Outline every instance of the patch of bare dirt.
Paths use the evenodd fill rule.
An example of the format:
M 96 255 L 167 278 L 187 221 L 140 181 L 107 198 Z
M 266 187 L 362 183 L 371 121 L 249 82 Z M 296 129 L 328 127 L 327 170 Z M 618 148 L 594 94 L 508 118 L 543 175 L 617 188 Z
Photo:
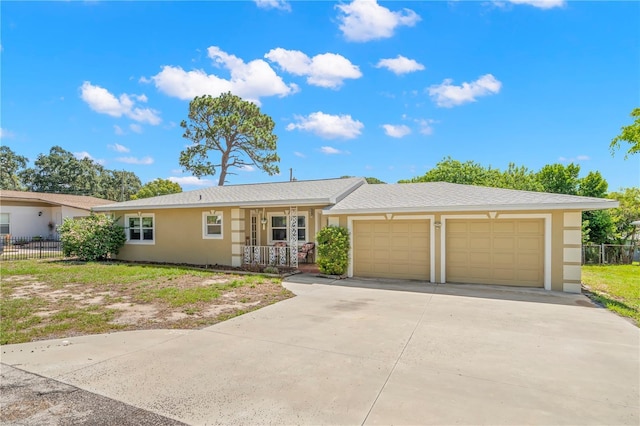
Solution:
M 224 274 L 201 277 L 187 273 L 180 277 L 162 278 L 155 282 L 140 282 L 123 285 L 93 285 L 72 283 L 53 286 L 29 276 L 11 277 L 3 278 L 3 282 L 11 282 L 10 289 L 3 291 L 3 299 L 39 299 L 32 315 L 39 318 L 39 322 L 32 327 L 44 328 L 49 324 L 53 324 L 60 315 L 74 311 L 88 311 L 109 316 L 104 328 L 96 332 L 124 330 L 171 328 L 201 328 L 259 308 L 293 296 L 288 290 L 284 289 L 279 279 L 266 277 L 238 287 L 224 288 L 228 284 L 249 279 L 247 275 Z M 179 291 L 198 289 L 214 287 L 221 295 L 212 300 L 174 306 L 168 300 L 158 296 L 158 292 L 164 289 Z M 73 328 L 53 334 L 38 335 L 37 339 L 59 338 L 88 333 L 80 328 Z

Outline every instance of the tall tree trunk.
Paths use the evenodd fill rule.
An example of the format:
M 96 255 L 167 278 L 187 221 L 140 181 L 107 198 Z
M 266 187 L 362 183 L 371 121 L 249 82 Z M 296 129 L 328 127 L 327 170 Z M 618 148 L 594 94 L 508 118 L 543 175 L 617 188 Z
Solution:
M 220 171 L 219 176 L 218 186 L 223 186 L 225 182 L 227 173 L 226 166 L 225 167 L 224 165 L 220 167 Z

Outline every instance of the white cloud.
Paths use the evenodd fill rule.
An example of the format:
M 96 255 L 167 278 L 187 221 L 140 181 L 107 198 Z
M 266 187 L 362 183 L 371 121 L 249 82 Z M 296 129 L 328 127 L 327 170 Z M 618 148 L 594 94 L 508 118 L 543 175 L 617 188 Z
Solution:
M 117 125 L 114 125 L 114 133 L 117 135 L 124 135 L 125 133 L 121 127 Z
M 296 129 L 311 132 L 325 139 L 333 139 L 337 138 L 352 139 L 360 135 L 361 131 L 364 126 L 362 122 L 355 120 L 349 115 L 335 115 L 327 114 L 319 111 L 310 114 L 306 117 L 302 116 L 294 116 L 298 123 L 291 123 L 285 128 L 290 131 Z
M 80 152 L 74 152 L 73 154 L 75 158 L 79 160 L 82 159 L 86 158 L 92 160 L 93 160 L 93 157 L 86 151 L 82 151 Z
M 509 2 L 515 4 L 524 4 L 536 7 L 542 9 L 549 9 L 557 7 L 563 7 L 567 4 L 565 0 L 506 0 Z
M 150 165 L 154 163 L 154 159 L 148 156 L 146 157 L 141 158 L 133 157 L 120 157 L 116 159 L 118 161 L 123 163 L 139 165 Z
M 139 134 L 142 133 L 142 128 L 140 125 L 133 123 L 129 125 L 129 127 L 131 131 L 132 131 Z
M 432 124 L 437 122 L 435 121 L 437 120 L 429 119 L 420 119 L 415 121 L 420 127 L 420 128 L 419 132 L 424 135 L 429 135 L 433 134 L 433 129 Z
M 198 186 L 208 186 L 212 185 L 212 181 L 207 179 L 201 179 L 194 176 L 174 177 L 172 176 L 167 179 L 171 181 L 180 184 L 181 186 L 185 185 Z
M 208 55 L 213 61 L 216 66 L 220 66 L 230 71 L 230 79 L 225 79 L 201 70 L 186 71 L 179 66 L 164 66 L 161 72 L 151 78 L 154 82 L 157 89 L 166 94 L 184 100 L 190 100 L 197 96 L 207 95 L 218 96 L 222 93 L 230 91 L 236 95 L 259 104 L 259 98 L 269 96 L 287 96 L 298 91 L 298 86 L 294 84 L 286 85 L 265 60 L 259 59 L 246 63 L 242 59 L 224 52 L 214 45 L 208 48 Z
M 586 155 L 579 155 L 575 157 L 568 157 L 570 158 L 564 157 L 562 156 L 558 158 L 559 161 L 564 162 L 572 162 L 589 161 L 590 157 Z
M 413 26 L 422 18 L 413 11 L 409 9 L 405 9 L 395 12 L 388 9 L 377 4 L 376 0 L 355 0 L 348 4 L 339 4 L 335 6 L 341 13 L 338 17 L 340 24 L 339 28 L 343 33 L 346 39 L 350 41 L 363 42 L 376 39 L 388 38 L 392 36 L 396 27 L 401 26 Z
M 292 74 L 300 76 L 307 76 L 307 84 L 329 88 L 338 88 L 343 84 L 345 79 L 356 79 L 362 76 L 358 66 L 354 65 L 346 58 L 338 54 L 328 53 L 320 54 L 311 58 L 302 52 L 295 50 L 288 50 L 281 48 L 276 48 L 265 54 L 265 58 L 277 63 L 284 70 Z
M 252 172 L 256 170 L 256 169 L 254 166 L 250 165 L 244 165 L 240 167 L 239 166 L 239 170 L 241 170 L 247 172 Z
M 0 138 L 3 139 L 7 139 L 12 138 L 16 135 L 14 133 L 6 129 L 2 128 L 0 128 Z
M 256 4 L 259 8 L 268 9 L 276 9 L 286 11 L 291 11 L 291 6 L 287 1 L 283 0 L 254 0 Z
M 465 82 L 458 86 L 451 84 L 453 79 L 445 79 L 442 84 L 437 85 L 433 85 L 428 88 L 428 93 L 439 107 L 451 107 L 470 102 L 475 102 L 477 97 L 490 95 L 499 93 L 502 83 L 491 74 L 487 74 L 480 77 L 475 81 L 469 83 Z
M 140 108 L 135 106 L 135 99 L 139 102 L 146 102 L 146 96 L 142 95 L 135 95 L 121 94 L 118 98 L 106 89 L 96 85 L 92 85 L 89 81 L 85 81 L 81 87 L 81 97 L 89 106 L 93 110 L 99 113 L 117 117 L 126 116 L 136 121 L 149 123 L 155 126 L 161 122 L 158 111 L 148 108 Z
M 302 158 L 306 158 L 306 155 L 300 152 L 296 151 L 295 150 L 294 155 L 297 157 Z
M 81 160 L 86 158 L 98 164 L 103 165 L 107 162 L 106 161 L 102 159 L 96 159 L 91 156 L 87 151 L 83 151 L 79 152 L 74 152 L 73 154 L 76 159 Z
M 117 143 L 113 144 L 110 144 L 107 146 L 108 148 L 117 152 L 124 153 L 126 153 L 130 151 L 130 149 L 124 146 Z
M 320 149 L 321 152 L 328 155 L 340 154 L 344 152 L 335 148 L 328 146 L 322 146 Z
M 419 71 L 425 69 L 424 65 L 423 65 L 412 59 L 410 59 L 400 55 L 395 58 L 382 59 L 376 64 L 376 68 L 386 68 L 391 71 L 398 75 Z
M 408 126 L 404 125 L 399 125 L 385 124 L 381 126 L 384 128 L 386 135 L 395 138 L 401 138 L 410 134 L 412 130 Z

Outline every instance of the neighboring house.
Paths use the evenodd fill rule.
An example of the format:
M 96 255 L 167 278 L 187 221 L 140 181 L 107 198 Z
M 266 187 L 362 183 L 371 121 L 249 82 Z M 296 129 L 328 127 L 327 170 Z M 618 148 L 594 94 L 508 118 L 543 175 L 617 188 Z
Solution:
M 55 234 L 56 228 L 66 218 L 72 218 L 90 215 L 92 207 L 113 203 L 112 201 L 92 197 L 60 194 L 2 190 L 0 194 L 0 235 L 10 235 L 14 237 L 28 237 L 41 236 L 46 238 Z
M 349 276 L 424 280 L 436 283 L 470 283 L 538 287 L 557 291 L 580 292 L 581 268 L 581 211 L 618 207 L 614 200 L 443 183 L 426 183 L 370 185 L 362 177 L 325 180 L 222 186 L 96 207 L 95 211 L 113 213 L 125 226 L 128 239 L 117 258 L 128 260 L 235 266 L 253 262 L 297 265 L 297 247 L 305 242 L 313 242 L 317 231 L 324 226 L 339 225 L 349 228 L 351 239 Z

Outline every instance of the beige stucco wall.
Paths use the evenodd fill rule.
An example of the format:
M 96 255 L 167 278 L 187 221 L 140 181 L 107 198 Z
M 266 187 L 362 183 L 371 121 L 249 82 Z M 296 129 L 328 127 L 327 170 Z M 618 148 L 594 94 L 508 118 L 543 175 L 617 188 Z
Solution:
M 122 260 L 179 263 L 199 265 L 211 265 L 215 264 L 239 266 L 242 262 L 242 248 L 250 234 L 251 224 L 250 219 L 253 209 L 227 208 L 218 208 L 213 210 L 223 213 L 223 239 L 203 239 L 203 213 L 212 209 L 190 208 L 188 209 L 162 209 L 141 211 L 142 214 L 153 214 L 155 226 L 154 235 L 155 240 L 154 244 L 127 242 L 116 257 Z M 298 214 L 308 214 L 307 241 L 314 241 L 322 205 L 310 207 L 298 207 Z M 261 245 L 268 245 L 268 223 L 263 231 L 260 221 L 264 209 L 258 209 L 258 221 Z M 274 214 L 283 214 L 290 207 L 264 208 L 265 215 Z M 112 213 L 118 218 L 120 224 L 124 225 L 125 214 L 137 215 L 139 211 L 124 211 Z
M 493 212 L 483 211 L 471 211 L 469 212 L 424 212 L 416 215 L 433 215 L 435 224 L 451 219 L 470 217 L 481 218 L 488 220 L 499 220 L 500 216 L 514 218 L 532 216 L 545 216 L 545 221 L 549 218 L 551 239 L 545 246 L 550 248 L 550 258 L 547 266 L 550 285 L 550 289 L 554 291 L 579 292 L 580 286 L 580 262 L 579 255 L 576 251 L 580 251 L 580 221 L 576 220 L 580 216 L 580 211 L 497 211 Z M 435 226 L 433 234 L 435 253 L 434 259 L 435 281 L 439 283 L 443 282 L 442 259 L 443 254 L 441 251 L 443 234 L 442 229 L 447 227 Z M 326 218 L 328 223 L 348 227 L 349 223 L 349 218 L 353 219 L 371 215 L 337 215 Z M 407 218 L 410 214 L 401 214 Z
M 154 244 L 146 244 L 127 242 L 116 258 L 125 260 L 195 264 L 196 265 L 231 264 L 231 209 L 215 209 L 223 213 L 223 239 L 203 239 L 203 213 L 212 209 L 163 209 L 143 211 L 143 214 L 154 213 Z M 120 224 L 124 225 L 124 219 L 127 214 L 137 215 L 138 211 L 123 211 L 114 213 Z

